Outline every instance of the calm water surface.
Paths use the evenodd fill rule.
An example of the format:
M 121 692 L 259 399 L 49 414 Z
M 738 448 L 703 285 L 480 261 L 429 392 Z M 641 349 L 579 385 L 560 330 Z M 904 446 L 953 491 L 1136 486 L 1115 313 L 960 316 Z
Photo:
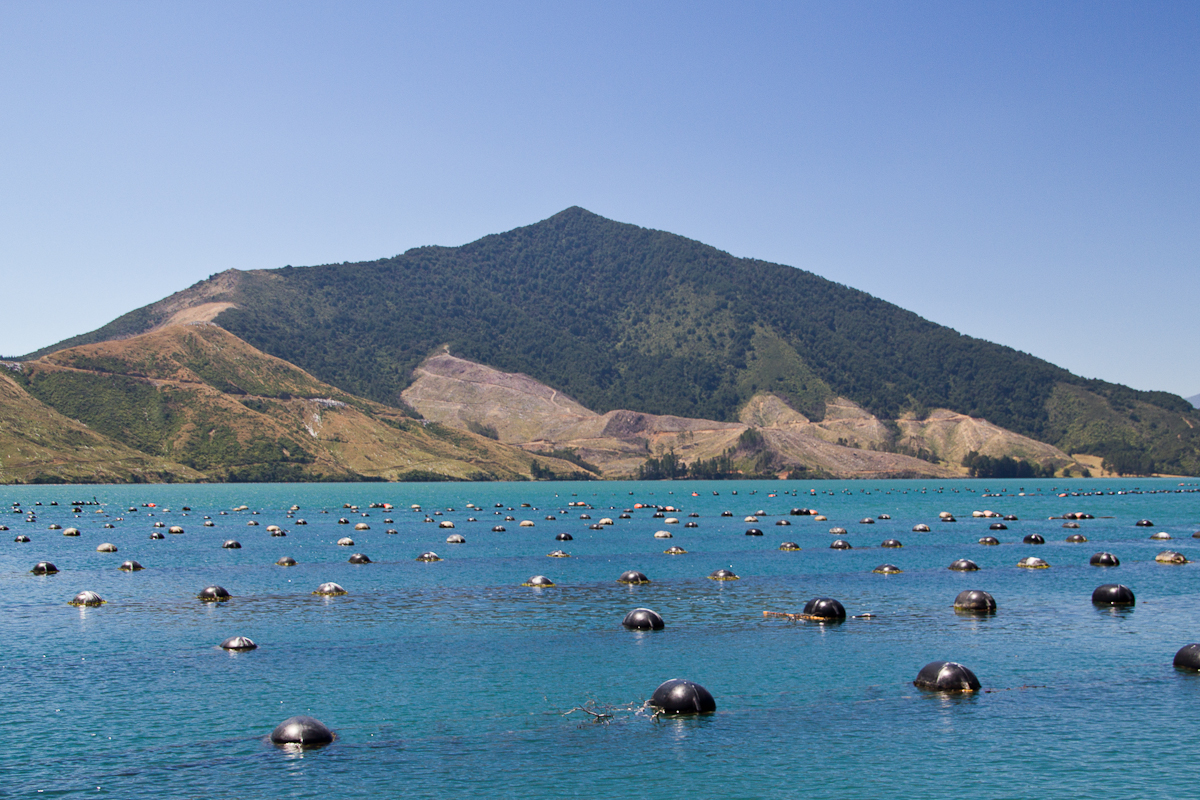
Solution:
M 1200 561 L 1200 499 L 1195 481 L 1098 479 L 1066 481 L 917 481 L 5 487 L 0 545 L 5 699 L 0 797 L 597 797 L 1030 798 L 1099 796 L 1182 797 L 1195 795 L 1194 721 L 1200 708 L 1200 678 L 1171 667 L 1175 650 L 1200 638 L 1200 565 L 1157 565 L 1154 554 L 1170 547 Z M 711 690 L 719 710 L 706 718 L 655 720 L 638 709 L 659 682 L 686 677 Z M 960 660 L 977 674 L 987 691 L 965 698 L 923 694 L 910 681 L 931 660 Z M 279 721 L 296 714 L 313 715 L 338 732 L 333 746 L 297 755 L 278 750 L 264 738 Z M 764 619 L 763 611 L 796 612 L 818 595 L 841 599 L 849 614 L 875 614 L 832 626 Z M 972 587 L 993 593 L 1000 608 L 992 617 L 958 616 L 951 608 L 956 593 Z M 1120 582 L 1137 592 L 1136 608 L 1102 611 L 1089 603 L 1096 585 Z M 665 617 L 665 631 L 638 634 L 621 628 L 623 614 L 642 605 Z M 1079 524 L 1089 543 L 1067 545 L 1060 515 L 1075 510 L 1096 516 Z M 650 507 L 616 518 L 636 503 L 677 506 L 680 523 L 667 526 Z M 216 645 L 233 634 L 252 637 L 260 649 L 231 655 Z M 95 590 L 109 602 L 91 610 L 65 605 L 81 589 Z M 232 601 L 205 605 L 194 596 L 210 583 L 229 589 Z M 986 509 L 1020 517 L 998 532 L 971 512 Z M 628 568 L 645 572 L 654 582 L 633 588 L 614 582 Z M 310 593 L 326 580 L 342 584 L 350 594 L 325 600 Z M 1119 555 L 1118 568 L 1090 568 L 1088 558 L 1101 549 Z M 829 550 L 833 526 L 845 527 L 852 551 Z M 184 527 L 185 534 L 150 540 L 155 521 Z M 533 590 L 519 585 L 535 573 L 550 576 L 558 588 Z M 982 570 L 958 574 L 945 568 L 956 558 L 972 558 Z M 39 560 L 53 561 L 61 573 L 37 578 L 28 571 Z M 732 568 L 742 580 L 722 583 L 705 578 L 717 568 Z M 1048 571 L 1016 568 L 1028 554 L 1050 562 Z M 787 515 L 794 507 L 813 507 L 829 519 Z M 128 575 L 115 567 L 134 558 L 147 569 Z M 900 576 L 871 574 L 883 562 L 900 566 Z M 437 564 L 413 560 L 427 549 L 444 556 Z M 348 565 L 351 552 L 367 553 L 373 564 Z M 617 523 L 598 532 L 587 527 L 607 515 Z M 80 537 L 65 537 L 50 524 L 80 528 Z M 1004 544 L 987 548 L 976 541 L 991 533 Z M 284 554 L 300 562 L 289 569 L 273 565 Z M 880 549 L 885 538 L 900 538 L 903 549 Z M 800 553 L 777 550 L 787 539 L 801 544 Z M 580 706 L 612 716 L 595 723 Z M 102 541 L 117 544 L 118 553 L 95 552 Z M 938 523 L 941 510 L 956 514 L 957 523 Z M 1155 531 L 1168 531 L 1173 542 L 1150 541 Z M 74 514 L 70 502 L 99 500 Z M 1046 545 L 1021 544 L 1034 531 Z M 689 554 L 662 554 L 673 543 Z M 561 547 L 571 559 L 546 558 Z

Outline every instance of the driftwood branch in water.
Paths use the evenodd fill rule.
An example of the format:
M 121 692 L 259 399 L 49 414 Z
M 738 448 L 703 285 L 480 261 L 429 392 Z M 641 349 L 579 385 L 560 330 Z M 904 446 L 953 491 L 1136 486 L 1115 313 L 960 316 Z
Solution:
M 581 711 L 592 716 L 596 722 L 613 718 L 613 714 L 595 712 L 581 706 L 570 709 L 562 715 L 566 716 L 576 711 Z

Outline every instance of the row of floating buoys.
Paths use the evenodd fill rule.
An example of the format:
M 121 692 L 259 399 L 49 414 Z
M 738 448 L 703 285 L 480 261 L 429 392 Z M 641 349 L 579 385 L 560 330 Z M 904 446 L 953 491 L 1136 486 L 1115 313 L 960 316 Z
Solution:
M 1091 566 L 1112 567 L 1121 565 L 1119 559 L 1111 553 L 1100 552 L 1093 555 L 1089 562 Z M 618 582 L 630 584 L 641 584 L 652 582 L 642 572 L 627 571 L 618 578 Z M 966 572 L 980 570 L 979 566 L 971 559 L 959 559 L 949 565 L 948 570 Z M 1042 559 L 1033 556 L 1019 560 L 1017 566 L 1022 568 L 1037 569 L 1049 568 L 1049 564 Z M 1181 554 L 1165 550 L 1155 559 L 1163 563 L 1189 563 Z M 50 575 L 59 572 L 52 562 L 38 562 L 30 572 L 36 575 Z M 710 579 L 724 581 L 740 579 L 731 570 L 719 569 L 708 575 Z M 871 571 L 877 574 L 899 574 L 904 571 L 892 564 L 884 564 Z M 373 562 L 366 554 L 354 553 L 347 561 L 351 564 L 369 564 Z M 124 571 L 138 571 L 144 568 L 139 562 L 130 560 L 123 563 L 117 568 Z M 418 561 L 431 562 L 444 560 L 432 551 L 417 556 Z M 284 555 L 274 563 L 280 567 L 296 566 L 296 559 Z M 683 548 L 674 546 L 663 552 L 672 555 L 688 553 Z M 554 550 L 547 556 L 557 558 L 569 558 L 569 554 L 561 550 Z M 781 550 L 800 550 L 799 546 L 791 542 L 786 542 L 779 546 Z M 548 585 L 543 583 L 527 583 L 521 585 Z M 240 547 L 235 541 L 234 546 Z
M 647 703 L 656 713 L 673 716 L 709 714 L 716 712 L 716 703 L 711 693 L 702 686 L 686 679 L 671 679 L 658 686 Z M 312 717 L 300 715 L 288 718 L 273 729 L 268 738 L 275 745 L 287 748 L 304 749 L 321 747 L 332 743 L 336 738 L 336 734 L 324 724 Z M 233 637 L 240 640 L 245 637 Z
M 716 712 L 716 703 L 711 693 L 702 686 L 686 679 L 670 679 L 657 687 L 648 703 L 658 713 L 669 715 L 709 714 Z M 973 671 L 958 662 L 948 661 L 933 661 L 924 666 L 913 681 L 913 686 L 926 691 L 957 693 L 980 692 L 981 683 Z M 297 715 L 281 722 L 270 734 L 270 741 L 276 745 L 302 748 L 323 746 L 333 742 L 337 736 L 326 725 L 310 717 Z M 627 615 L 623 624 L 638 630 L 661 629 L 661 617 L 649 609 L 636 609 Z M 1187 644 L 1175 654 L 1174 667 L 1200 671 L 1200 644 Z M 827 598 L 818 598 L 810 602 L 806 609 L 817 610 L 817 603 L 824 601 L 840 604 Z M 223 648 L 227 643 L 245 639 L 235 637 L 222 643 Z M 248 649 L 255 646 L 247 639 Z

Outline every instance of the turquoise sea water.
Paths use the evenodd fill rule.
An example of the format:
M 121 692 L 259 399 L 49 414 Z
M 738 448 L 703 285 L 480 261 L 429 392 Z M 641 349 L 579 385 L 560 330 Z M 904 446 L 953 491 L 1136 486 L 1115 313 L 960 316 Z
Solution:
M 5 602 L 1 662 L 5 702 L 0 797 L 673 797 L 952 798 L 1185 797 L 1195 795 L 1194 731 L 1200 704 L 1200 676 L 1172 668 L 1175 650 L 1200 638 L 1200 564 L 1161 565 L 1153 557 L 1168 547 L 1200 561 L 1200 496 L 1193 481 L 1100 480 L 103 486 L 3 487 L 1 514 L 0 581 Z M 718 713 L 700 719 L 655 719 L 638 708 L 661 682 L 676 676 L 696 680 L 715 695 Z M 334 745 L 300 754 L 274 748 L 265 739 L 275 724 L 295 714 L 313 715 L 338 732 Z M 970 696 L 925 695 L 910 682 L 932 660 L 960 660 L 978 675 L 986 691 Z M 765 618 L 763 611 L 796 612 L 818 595 L 838 598 L 851 615 L 876 615 L 830 626 Z M 950 607 L 959 590 L 989 590 L 1000 605 L 994 617 L 959 616 Z M 1124 583 L 1138 594 L 1132 610 L 1096 609 L 1089 596 L 1102 583 Z M 641 605 L 663 614 L 666 630 L 639 634 L 620 627 L 625 612 Z M 1096 516 L 1079 524 L 1089 543 L 1067 545 L 1060 515 L 1075 510 Z M 679 524 L 666 525 L 649 507 L 617 517 L 636 503 L 677 506 Z M 231 655 L 217 645 L 233 634 L 252 637 L 260 649 Z M 194 596 L 210 583 L 229 589 L 232 601 L 205 605 Z M 65 603 L 86 588 L 108 600 L 101 608 L 77 609 Z M 999 532 L 971 513 L 983 509 L 1019 516 Z M 643 571 L 653 583 L 630 588 L 614 580 L 628 568 Z M 1090 568 L 1088 558 L 1102 549 L 1120 556 L 1118 568 Z M 324 599 L 310 593 L 326 580 L 345 586 L 348 596 Z M 833 526 L 845 527 L 854 550 L 829 550 Z M 155 542 L 148 537 L 159 520 L 187 531 Z M 36 561 L 52 560 L 61 572 L 43 578 L 28 573 Z M 961 574 L 945 568 L 957 558 L 972 558 L 982 570 Z M 732 568 L 742 579 L 721 584 L 705 577 L 717 568 Z M 553 578 L 552 590 L 519 586 L 535 573 Z M 1050 562 L 1047 571 L 1016 568 L 1028 554 Z M 793 507 L 812 507 L 829 519 L 787 515 Z M 127 575 L 115 567 L 134 558 L 147 569 Z M 883 562 L 902 567 L 900 576 L 871 574 Z M 446 559 L 433 564 L 413 560 L 429 549 Z M 79 527 L 81 537 L 65 537 L 50 524 Z M 374 564 L 348 565 L 352 552 L 366 553 Z M 1032 531 L 1046 537 L 1041 547 L 1020 543 Z M 617 521 L 599 532 L 587 527 L 604 516 Z M 987 548 L 976 541 L 991 533 L 1004 544 Z M 800 553 L 777 550 L 785 539 L 800 543 Z M 300 562 L 289 569 L 273 565 L 284 554 Z M 900 538 L 903 549 L 880 549 L 885 538 Z M 100 542 L 116 543 L 119 553 L 96 553 Z M 71 500 L 100 500 L 73 514 Z M 1157 530 L 1172 534 L 1170 543 L 1148 539 Z M 596 722 L 580 706 L 612 716 Z

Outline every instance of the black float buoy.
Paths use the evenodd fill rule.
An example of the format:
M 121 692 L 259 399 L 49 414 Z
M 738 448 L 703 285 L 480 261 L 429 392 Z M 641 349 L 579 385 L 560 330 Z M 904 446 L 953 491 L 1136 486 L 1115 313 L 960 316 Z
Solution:
M 627 613 L 622 622 L 623 627 L 632 630 L 662 630 L 666 626 L 663 618 L 655 611 L 645 608 L 636 608 Z
M 1073 534 L 1066 537 L 1065 541 L 1068 543 L 1085 543 L 1089 540 L 1082 534 Z
M 226 540 L 222 545 L 222 549 L 241 549 L 242 545 L 236 540 Z
M 523 586 L 534 587 L 555 587 L 555 583 L 547 577 L 542 575 L 534 575 L 521 585 Z
M 784 551 L 798 551 L 802 549 L 797 543 L 788 541 L 790 542 L 782 542 L 778 549 Z
M 987 592 L 979 590 L 964 590 L 957 595 L 954 602 L 954 609 L 957 611 L 973 613 L 992 613 L 996 611 L 997 605 L 994 597 Z
M 714 713 L 716 709 L 715 699 L 704 687 L 684 679 L 672 679 L 661 684 L 654 692 L 649 702 L 658 712 L 667 715 L 685 715 Z
M 1200 671 L 1200 643 L 1192 643 L 1184 646 L 1176 653 L 1173 663 L 1176 668 L 1187 669 L 1187 670 Z
M 903 547 L 902 543 L 898 540 L 894 539 L 887 539 L 882 542 L 880 546 L 883 548 L 901 548 Z
M 1153 527 L 1154 523 L 1148 519 L 1143 519 L 1136 522 L 1134 526 L 1141 527 Z
M 821 620 L 836 621 L 845 619 L 846 615 L 844 607 L 838 600 L 831 598 L 815 598 L 808 601 L 803 610 L 803 615 L 809 617 Z
M 160 540 L 165 539 L 165 535 L 159 531 L 155 531 L 151 533 L 149 538 L 153 540 Z
M 274 563 L 279 566 L 286 567 L 294 566 L 298 563 L 296 561 L 293 557 L 287 556 L 283 556 Z
M 127 560 L 118 566 L 118 570 L 127 572 L 140 571 L 145 568 L 137 560 Z
M 966 667 L 956 662 L 939 661 L 930 663 L 921 669 L 917 677 L 913 682 L 914 686 L 927 691 L 948 692 L 971 692 L 978 691 L 981 687 L 980 682 L 972 671 Z
M 996 523 L 992 523 L 989 527 L 990 530 L 999 531 L 1008 530 L 1007 526 L 1002 523 L 998 522 Z
M 1092 595 L 1092 604 L 1103 606 L 1131 606 L 1135 604 L 1135 596 L 1130 588 L 1121 584 L 1105 584 L 1096 588 Z
M 505 532 L 506 530 L 507 529 L 503 526 L 499 525 L 492 527 L 492 532 Z
M 306 748 L 318 747 L 330 744 L 335 739 L 335 734 L 327 727 L 317 720 L 307 716 L 294 716 L 280 723 L 270 734 L 270 740 L 273 744 L 278 745 Z
M 745 531 L 745 536 L 762 536 L 764 535 L 762 530 L 755 528 L 750 528 Z
M 833 549 L 845 550 L 852 549 L 852 546 L 846 540 L 838 539 L 831 543 L 830 548 Z
M 979 566 L 971 560 L 967 559 L 960 559 L 953 562 L 948 568 L 949 570 L 958 571 L 975 571 L 979 570 Z
M 924 533 L 930 532 L 930 526 L 923 524 L 917 524 L 912 529 L 913 532 Z
M 712 580 L 719 581 L 726 581 L 739 580 L 739 577 L 732 571 L 728 569 L 718 569 L 711 573 L 707 577 Z
M 236 636 L 228 638 L 221 642 L 220 647 L 226 650 L 235 651 L 248 651 L 257 649 L 257 646 L 250 638 L 241 636 Z
M 198 594 L 198 598 L 205 602 L 221 602 L 229 600 L 231 596 L 227 590 L 220 586 L 214 585 L 205 588 Z
M 1114 554 L 1107 552 L 1098 552 L 1091 557 L 1089 562 L 1091 566 L 1108 567 L 1115 567 L 1120 565 L 1120 561 Z
M 341 596 L 349 593 L 339 584 L 332 582 L 327 582 L 319 585 L 317 589 L 313 592 L 314 595 L 325 596 Z
M 572 541 L 573 537 L 571 534 L 563 532 L 556 535 L 555 539 L 558 541 Z
M 631 570 L 623 573 L 618 577 L 617 582 L 633 585 L 646 584 L 651 582 L 649 578 L 644 574 L 638 571 Z
M 51 575 L 55 574 L 59 571 L 55 565 L 51 562 L 46 561 L 42 561 L 36 563 L 30 572 L 35 575 Z
M 107 603 L 95 591 L 86 590 L 77 594 L 68 604 L 73 606 L 88 607 L 96 607 Z
M 677 546 L 673 546 L 663 551 L 665 555 L 666 554 L 671 555 L 686 554 L 687 552 L 684 548 Z
M 416 559 L 417 561 L 426 562 L 436 562 L 444 560 L 435 553 L 430 550 L 419 555 Z
M 996 537 L 990 536 L 986 536 L 979 539 L 978 542 L 979 544 L 987 546 L 992 546 L 999 545 L 1000 541 Z
M 899 574 L 903 571 L 898 567 L 891 564 L 883 564 L 871 571 L 876 574 Z
M 1039 534 L 1031 533 L 1023 537 L 1023 544 L 1040 545 L 1045 543 L 1044 537 Z
M 31 539 L 28 535 L 20 534 L 15 537 L 14 541 L 18 543 L 27 543 L 31 541 Z
M 372 563 L 371 559 L 367 555 L 360 553 L 355 553 L 350 556 L 347 563 L 354 564 L 367 564 Z

